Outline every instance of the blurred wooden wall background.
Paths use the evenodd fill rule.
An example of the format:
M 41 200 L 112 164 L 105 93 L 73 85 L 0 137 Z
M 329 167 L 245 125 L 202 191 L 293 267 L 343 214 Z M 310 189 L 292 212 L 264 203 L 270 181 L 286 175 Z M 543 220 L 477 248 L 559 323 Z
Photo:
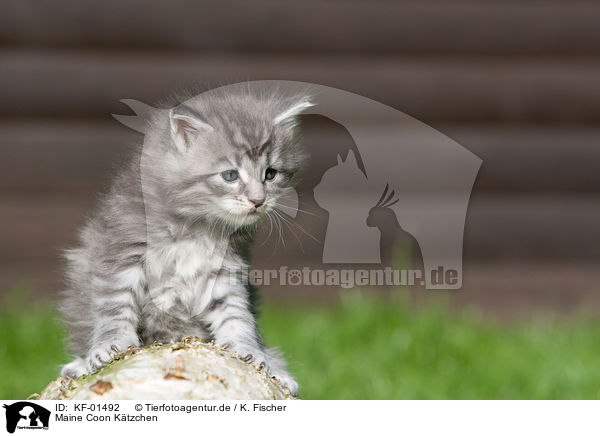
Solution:
M 0 22 L 0 293 L 17 283 L 28 283 L 38 292 L 52 296 L 60 286 L 59 249 L 69 246 L 95 199 L 110 178 L 111 169 L 139 137 L 110 118 L 111 113 L 129 113 L 119 100 L 127 97 L 154 103 L 174 88 L 195 82 L 215 85 L 249 79 L 286 79 L 313 82 L 345 89 L 382 101 L 440 130 L 484 159 L 473 193 L 466 225 L 464 290 L 451 297 L 459 303 L 476 303 L 490 310 L 527 313 L 532 308 L 568 310 L 579 306 L 600 307 L 600 200 L 600 3 L 579 1 L 373 1 L 225 0 L 219 1 L 3 0 Z

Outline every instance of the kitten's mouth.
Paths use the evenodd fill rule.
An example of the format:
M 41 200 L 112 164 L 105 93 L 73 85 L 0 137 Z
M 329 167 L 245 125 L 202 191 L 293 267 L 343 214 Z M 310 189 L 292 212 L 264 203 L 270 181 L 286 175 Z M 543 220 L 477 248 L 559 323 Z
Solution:
M 251 216 L 256 216 L 260 215 L 261 216 L 266 214 L 271 208 L 268 204 L 263 204 L 258 207 L 256 207 L 248 208 L 248 210 L 247 214 Z
M 246 217 L 252 220 L 253 221 L 258 220 L 263 214 L 264 216 L 264 210 L 262 209 L 260 210 L 256 209 L 252 209 L 247 212 Z
M 241 225 L 251 225 L 256 223 L 264 214 L 265 210 L 263 209 L 258 210 L 254 208 L 241 213 L 235 214 L 235 220 Z

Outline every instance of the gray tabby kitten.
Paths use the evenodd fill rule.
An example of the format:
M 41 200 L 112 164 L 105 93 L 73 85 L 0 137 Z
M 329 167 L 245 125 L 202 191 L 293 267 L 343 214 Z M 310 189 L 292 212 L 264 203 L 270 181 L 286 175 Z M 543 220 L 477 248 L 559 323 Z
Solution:
M 228 92 L 216 90 L 200 96 L 170 110 L 157 111 L 149 123 L 144 144 L 131 163 L 115 180 L 110 191 L 80 234 L 80 247 L 68 251 L 67 287 L 60 307 L 69 327 L 72 348 L 77 358 L 62 368 L 63 377 L 77 377 L 102 367 L 110 358 L 110 354 L 127 348 L 195 336 L 229 348 L 246 361 L 261 367 L 296 394 L 298 385 L 286 370 L 284 360 L 273 350 L 265 347 L 257 330 L 253 302 L 253 290 L 241 278 L 249 266 L 249 237 L 261 218 L 276 210 L 280 198 L 292 189 L 294 178 L 305 158 L 296 141 L 296 117 L 311 104 L 307 98 Z

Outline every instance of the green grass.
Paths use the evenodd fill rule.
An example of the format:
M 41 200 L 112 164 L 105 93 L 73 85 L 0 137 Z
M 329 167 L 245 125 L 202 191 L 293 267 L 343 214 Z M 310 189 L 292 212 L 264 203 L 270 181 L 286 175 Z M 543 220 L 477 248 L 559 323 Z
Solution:
M 587 318 L 553 320 L 548 318 L 510 324 L 495 323 L 483 320 L 475 314 L 453 312 L 441 305 L 411 310 L 401 298 L 381 299 L 347 293 L 336 306 L 280 305 L 269 304 L 263 307 L 260 324 L 268 344 L 280 346 L 301 386 L 301 398 L 310 399 L 508 399 L 600 398 L 600 321 Z M 63 329 L 55 319 L 55 314 L 47 305 L 27 310 L 3 310 L 0 315 L 0 398 L 23 398 L 33 392 L 39 392 L 47 382 L 58 375 L 58 365 L 67 359 L 63 346 Z
M 13 292 L 0 301 L 0 399 L 15 399 L 26 398 L 29 394 L 41 391 L 49 382 L 57 377 L 59 372 L 59 365 L 67 360 L 67 353 L 64 346 L 64 330 L 56 318 L 57 314 L 47 305 L 35 305 L 28 308 L 25 302 L 27 298 L 25 293 L 18 294 Z

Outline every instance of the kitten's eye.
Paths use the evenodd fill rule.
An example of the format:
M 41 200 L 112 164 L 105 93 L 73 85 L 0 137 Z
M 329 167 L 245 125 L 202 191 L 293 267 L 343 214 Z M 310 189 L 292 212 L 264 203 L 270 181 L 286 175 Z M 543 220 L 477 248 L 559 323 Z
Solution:
M 265 180 L 273 180 L 277 174 L 277 170 L 276 170 L 272 168 L 268 168 L 265 173 Z
M 227 170 L 220 173 L 223 179 L 227 182 L 232 182 L 236 181 L 239 177 L 239 175 L 238 171 L 234 170 Z

